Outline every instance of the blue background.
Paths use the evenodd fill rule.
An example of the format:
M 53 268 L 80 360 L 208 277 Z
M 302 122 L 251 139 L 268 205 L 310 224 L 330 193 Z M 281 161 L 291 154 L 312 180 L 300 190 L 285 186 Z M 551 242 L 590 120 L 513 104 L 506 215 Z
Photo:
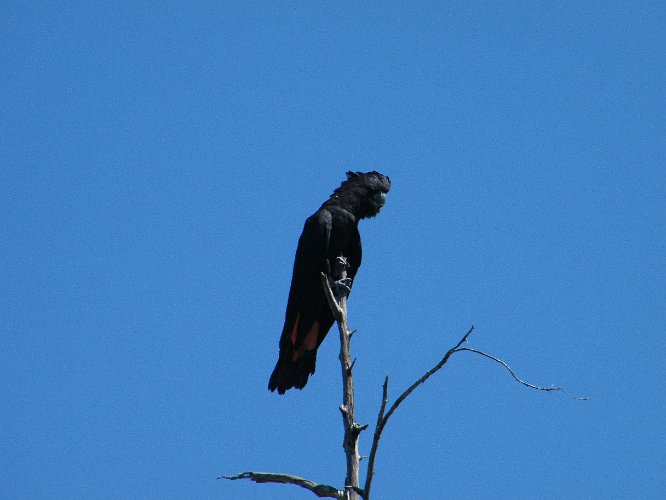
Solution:
M 358 421 L 374 423 L 386 373 L 392 398 L 429 368 L 474 324 L 470 345 L 503 358 L 524 378 L 539 385 L 558 385 L 594 399 L 584 402 L 523 388 L 495 363 L 470 353 L 459 354 L 400 408 L 386 429 L 378 455 L 373 493 L 377 499 L 492 498 L 656 498 L 664 494 L 665 224 L 666 9 L 663 2 L 387 2 L 212 2 L 208 3 L 4 2 L 0 19 L 0 180 L 1 204 L 0 495 L 4 498 L 315 498 L 297 487 L 216 480 L 216 476 L 250 470 L 285 472 L 340 486 L 344 480 L 338 340 L 332 334 L 320 348 L 317 372 L 305 389 L 280 397 L 265 390 L 275 361 L 296 244 L 303 222 L 343 180 L 345 170 L 381 170 L 394 182 L 385 208 L 377 218 L 361 223 L 365 259 L 350 299 Z M 361 453 L 368 454 L 371 435 L 361 435 Z

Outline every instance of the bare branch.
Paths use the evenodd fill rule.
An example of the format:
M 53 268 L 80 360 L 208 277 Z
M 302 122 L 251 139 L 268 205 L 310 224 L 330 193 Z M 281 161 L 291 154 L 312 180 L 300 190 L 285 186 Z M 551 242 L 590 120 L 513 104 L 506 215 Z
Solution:
M 422 384 L 431 376 L 443 367 L 454 353 L 465 351 L 476 353 L 488 358 L 500 364 L 508 370 L 511 375 L 516 381 L 529 388 L 544 391 L 560 391 L 569 397 L 576 400 L 589 400 L 589 397 L 580 397 L 569 394 L 564 388 L 558 387 L 543 387 L 532 384 L 520 379 L 506 363 L 498 358 L 476 349 L 465 347 L 461 347 L 468 339 L 474 329 L 473 325 L 457 344 L 446 353 L 439 363 L 429 370 L 398 397 L 385 414 L 385 412 L 388 396 L 388 375 L 386 378 L 383 387 L 382 401 L 379 412 L 371 450 L 369 457 L 367 473 L 364 491 L 364 499 L 369 500 L 370 496 L 372 480 L 374 475 L 374 464 L 377 450 L 381 435 L 389 419 L 399 406 L 418 386 Z
M 365 500 L 369 500 L 370 496 L 370 490 L 374 472 L 374 462 L 380 438 L 385 426 L 392 415 L 400 405 L 415 389 L 443 367 L 448 361 L 451 355 L 466 341 L 474 329 L 473 325 L 455 346 L 448 351 L 438 364 L 428 371 L 399 396 L 384 416 L 384 412 L 387 401 L 388 381 L 387 375 L 383 388 L 383 397 L 377 424 L 369 457 L 368 467 L 364 492 L 364 496 Z
M 249 479 L 257 483 L 270 483 L 293 484 L 301 487 L 313 492 L 318 497 L 325 497 L 339 499 L 344 499 L 345 492 L 329 485 L 322 484 L 318 484 L 312 481 L 296 476 L 288 474 L 257 472 L 245 472 L 234 476 L 221 476 L 217 479 L 239 480 L 237 479 Z
M 388 384 L 389 378 L 387 374 L 383 385 L 382 400 L 377 418 L 377 422 L 373 438 L 370 455 L 369 456 L 366 474 L 366 480 L 364 488 L 364 497 L 366 500 L 369 498 L 371 485 L 374 472 L 374 464 L 378 445 L 384 426 L 383 420 L 388 398 Z
M 502 360 L 491 355 L 476 349 L 465 347 L 459 347 L 454 350 L 454 352 L 459 352 L 466 351 L 479 354 L 496 362 L 506 368 L 514 379 L 521 384 L 529 388 L 537 390 L 550 392 L 551 391 L 560 391 L 567 396 L 573 399 L 582 401 L 592 399 L 589 397 L 579 397 L 571 394 L 561 387 L 541 387 L 527 382 L 520 379 L 508 365 Z
M 358 451 L 358 439 L 360 432 L 367 427 L 356 423 L 354 415 L 354 392 L 352 372 L 353 365 L 350 352 L 350 341 L 351 337 L 348 326 L 347 316 L 346 295 L 342 292 L 338 297 L 334 297 L 326 275 L 322 275 L 322 279 L 331 310 L 336 317 L 340 338 L 340 349 L 339 358 L 341 365 L 343 392 L 343 403 L 340 407 L 342 415 L 344 431 L 343 446 L 345 452 L 347 468 L 345 483 L 345 499 L 352 500 L 357 500 L 359 495 L 364 495 L 359 488 L 359 467 L 360 457 Z M 332 278 L 341 282 L 347 278 L 347 260 L 343 257 L 338 257 L 333 267 Z
M 321 279 L 324 290 L 330 307 L 333 314 L 336 319 L 339 319 L 342 314 L 342 310 L 340 306 L 337 302 L 335 298 L 326 274 L 322 272 L 321 275 Z
M 429 370 L 419 379 L 415 382 L 396 399 L 389 409 L 384 418 L 384 422 L 388 421 L 388 420 L 398 407 L 418 386 L 422 384 L 435 373 L 441 369 L 448 361 L 451 355 L 459 349 L 462 344 L 466 342 L 468 338 L 474 329 L 473 325 L 459 342 L 452 348 L 448 351 L 439 363 Z

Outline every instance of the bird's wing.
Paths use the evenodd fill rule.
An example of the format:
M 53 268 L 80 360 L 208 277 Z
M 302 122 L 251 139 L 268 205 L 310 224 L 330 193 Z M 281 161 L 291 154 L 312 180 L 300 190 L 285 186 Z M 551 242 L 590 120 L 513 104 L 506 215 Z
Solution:
M 326 209 L 321 209 L 307 220 L 298 244 L 284 325 L 280 341 L 280 355 L 267 387 L 272 391 L 277 389 L 280 394 L 292 387 L 303 388 L 307 382 L 309 375 L 315 372 L 316 350 L 334 321 L 322 287 L 320 273 L 327 271 L 327 253 L 332 227 L 332 216 Z
M 310 332 L 312 324 L 321 316 L 322 302 L 326 300 L 321 285 L 320 272 L 328 272 L 327 254 L 332 228 L 332 215 L 327 209 L 322 209 L 306 220 L 303 231 L 298 243 L 295 259 L 291 285 L 285 318 L 285 322 L 279 346 L 284 349 L 289 344 L 291 348 L 299 348 Z

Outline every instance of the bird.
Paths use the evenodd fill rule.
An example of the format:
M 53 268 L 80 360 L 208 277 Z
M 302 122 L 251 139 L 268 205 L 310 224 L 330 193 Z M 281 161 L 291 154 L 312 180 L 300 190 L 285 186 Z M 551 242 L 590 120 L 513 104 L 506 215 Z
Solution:
M 335 320 L 327 299 L 321 277 L 322 272 L 330 276 L 332 267 L 338 257 L 343 256 L 347 261 L 347 281 L 335 283 L 349 291 L 362 261 L 362 247 L 358 224 L 361 219 L 375 217 L 384 205 L 391 185 L 390 178 L 376 171 L 363 173 L 349 171 L 341 184 L 313 215 L 307 218 L 297 246 L 283 328 L 279 343 L 279 358 L 268 382 L 268 389 L 283 394 L 291 388 L 304 389 L 310 375 L 314 374 L 318 349 Z

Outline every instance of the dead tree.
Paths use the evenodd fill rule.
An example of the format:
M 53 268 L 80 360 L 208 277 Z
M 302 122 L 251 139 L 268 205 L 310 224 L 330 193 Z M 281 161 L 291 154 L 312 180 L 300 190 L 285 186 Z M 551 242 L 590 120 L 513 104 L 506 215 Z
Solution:
M 344 488 L 339 488 L 325 484 L 321 484 L 290 474 L 267 472 L 244 472 L 235 476 L 223 476 L 217 477 L 230 480 L 248 479 L 257 483 L 273 483 L 292 484 L 307 489 L 319 497 L 333 498 L 341 500 L 370 500 L 376 454 L 382 434 L 390 418 L 409 395 L 445 365 L 453 354 L 464 352 L 476 353 L 503 366 L 514 380 L 529 388 L 541 391 L 559 391 L 571 398 L 578 400 L 588 400 L 588 397 L 578 397 L 570 394 L 560 387 L 542 387 L 526 382 L 517 376 L 507 363 L 496 357 L 479 350 L 464 346 L 474 329 L 473 325 L 456 345 L 447 351 L 442 359 L 409 387 L 395 400 L 387 410 L 389 379 L 386 375 L 382 389 L 382 398 L 367 464 L 367 468 L 364 486 L 360 487 L 359 471 L 360 457 L 358 451 L 359 434 L 369 426 L 356 423 L 354 415 L 353 361 L 350 352 L 350 343 L 353 333 L 348 327 L 346 298 L 349 289 L 340 284 L 345 282 L 347 265 L 345 257 L 339 257 L 332 271 L 332 276 L 321 275 L 322 284 L 338 326 L 340 337 L 340 351 L 339 358 L 341 365 L 343 393 L 343 402 L 339 408 L 341 412 L 344 430 L 343 447 L 345 453 L 347 469 Z

